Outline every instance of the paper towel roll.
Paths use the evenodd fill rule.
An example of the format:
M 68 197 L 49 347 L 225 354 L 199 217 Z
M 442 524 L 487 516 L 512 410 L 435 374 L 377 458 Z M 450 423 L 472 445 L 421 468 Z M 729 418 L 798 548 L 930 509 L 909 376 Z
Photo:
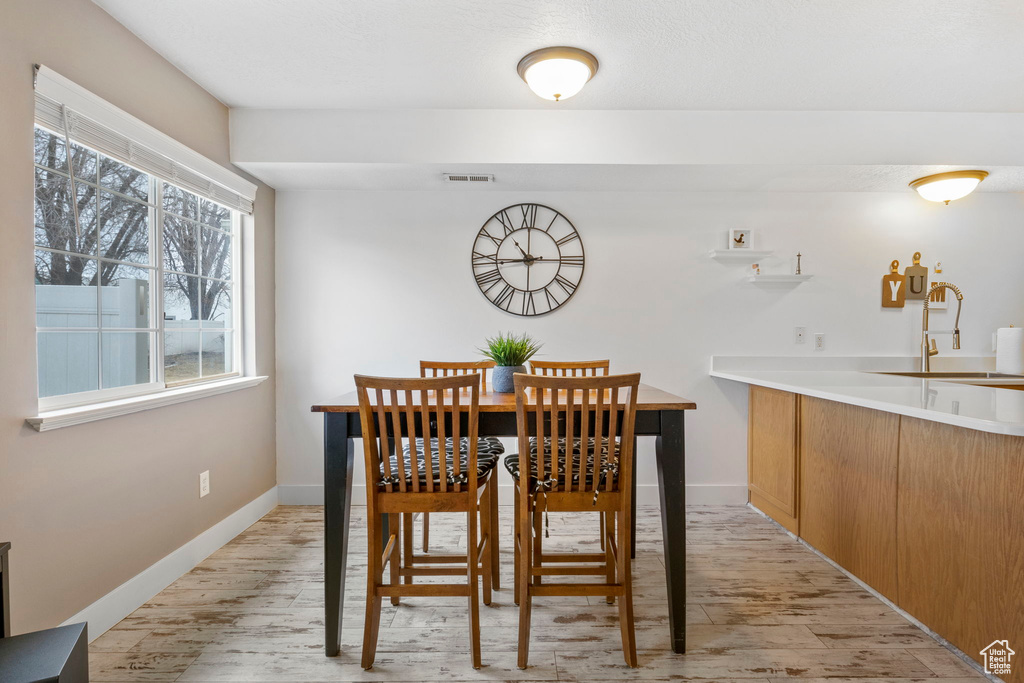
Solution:
M 996 335 L 996 372 L 1010 374 L 1024 374 L 1024 328 L 998 328 Z

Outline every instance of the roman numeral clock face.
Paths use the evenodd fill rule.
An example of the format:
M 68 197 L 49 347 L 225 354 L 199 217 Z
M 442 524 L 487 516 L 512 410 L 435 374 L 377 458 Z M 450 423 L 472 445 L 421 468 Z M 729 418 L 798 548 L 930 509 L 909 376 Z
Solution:
M 477 284 L 489 301 L 504 311 L 522 316 L 542 315 L 557 309 L 570 299 L 580 284 L 584 269 L 584 249 L 579 235 L 572 223 L 558 211 L 539 204 L 518 204 L 503 209 L 492 216 L 479 231 L 473 246 L 472 265 Z

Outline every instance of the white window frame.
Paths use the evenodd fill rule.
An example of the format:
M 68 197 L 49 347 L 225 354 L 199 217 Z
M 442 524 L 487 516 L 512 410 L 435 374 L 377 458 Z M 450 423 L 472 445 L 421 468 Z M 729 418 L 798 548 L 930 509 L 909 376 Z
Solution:
M 165 181 L 147 172 L 149 184 L 148 198 L 149 264 L 124 263 L 129 266 L 148 270 L 150 274 L 149 301 L 150 320 L 147 328 L 116 328 L 118 332 L 148 333 L 150 337 L 149 352 L 150 382 L 117 387 L 43 397 L 37 396 L 39 413 L 92 405 L 152 394 L 187 386 L 216 382 L 241 377 L 244 372 L 242 337 L 244 300 L 242 281 L 244 277 L 241 255 L 241 213 L 227 206 L 231 216 L 231 260 L 230 298 L 232 309 L 230 349 L 224 348 L 230 355 L 232 372 L 169 383 L 165 379 L 165 359 L 164 352 L 166 332 L 164 313 L 164 257 L 163 247 L 164 225 L 163 185 Z M 93 332 L 97 334 L 98 380 L 102 384 L 103 360 L 102 286 L 97 283 L 97 319 L 95 327 L 70 328 L 36 326 L 37 342 L 40 333 L 55 332 Z M 97 254 L 76 254 L 34 245 L 33 250 L 64 253 L 93 260 L 121 262 L 101 257 L 97 241 Z M 119 196 L 123 195 L 76 175 L 75 181 L 96 186 L 98 204 L 100 190 Z M 199 361 L 200 373 L 202 366 L 202 344 L 204 332 L 209 331 L 200 324 L 195 328 L 200 340 Z M 36 123 L 37 128 L 63 139 L 63 134 Z M 66 149 L 69 174 L 73 170 L 72 149 Z M 33 169 L 42 168 L 60 175 L 66 175 L 60 170 L 34 164 Z M 97 153 L 97 165 L 103 153 L 73 141 L 75 145 Z M 186 190 L 182 190 L 196 197 L 198 202 L 213 201 Z M 201 240 L 203 227 L 214 229 L 198 220 Z M 37 350 L 37 378 L 40 361 Z M 125 197 L 141 204 L 137 198 Z
M 167 387 L 164 377 L 163 241 L 162 198 L 151 194 L 151 240 L 152 272 L 161 282 L 150 285 L 152 329 L 150 383 L 38 399 L 39 414 L 26 418 L 26 422 L 40 432 L 256 386 L 268 378 L 257 374 L 256 365 L 253 212 L 257 186 L 228 168 L 209 159 L 43 65 L 35 65 L 35 117 L 37 126 L 60 134 L 62 129 L 74 142 L 148 174 L 161 193 L 163 181 L 232 210 L 232 373 L 197 379 L 189 383 Z M 69 173 L 73 172 L 69 150 Z M 101 319 L 95 329 L 102 329 Z

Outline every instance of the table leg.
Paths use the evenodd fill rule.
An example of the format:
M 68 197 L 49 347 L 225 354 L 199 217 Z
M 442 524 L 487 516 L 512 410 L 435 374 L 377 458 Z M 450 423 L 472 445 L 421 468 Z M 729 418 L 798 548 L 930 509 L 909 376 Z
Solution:
M 338 656 L 340 648 L 341 631 L 346 574 L 354 448 L 352 440 L 349 436 L 347 413 L 325 413 L 324 451 L 325 465 L 325 589 L 326 617 L 325 625 L 326 637 L 325 650 L 328 657 Z
M 661 433 L 656 440 L 656 454 L 659 484 L 669 612 L 670 634 L 673 652 L 685 653 L 686 613 L 686 564 L 685 473 L 684 414 L 681 410 L 661 411 Z

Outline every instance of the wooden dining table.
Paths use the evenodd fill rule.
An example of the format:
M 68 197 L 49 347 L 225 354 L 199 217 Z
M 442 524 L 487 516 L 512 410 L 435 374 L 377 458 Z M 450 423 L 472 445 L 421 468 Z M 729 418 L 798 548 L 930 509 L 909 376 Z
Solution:
M 696 409 L 696 403 L 642 383 L 637 393 L 636 436 L 656 436 L 655 450 L 658 475 L 669 614 L 669 627 L 673 652 L 685 653 L 686 616 L 685 611 L 686 588 L 685 544 L 686 538 L 685 507 L 685 464 L 684 411 Z M 333 400 L 312 406 L 312 411 L 324 413 L 325 521 L 325 565 L 326 655 L 330 657 L 339 654 L 344 599 L 355 452 L 353 440 L 362 436 L 357 393 L 353 391 Z M 479 394 L 479 436 L 513 437 L 517 435 L 515 394 L 489 391 Z

